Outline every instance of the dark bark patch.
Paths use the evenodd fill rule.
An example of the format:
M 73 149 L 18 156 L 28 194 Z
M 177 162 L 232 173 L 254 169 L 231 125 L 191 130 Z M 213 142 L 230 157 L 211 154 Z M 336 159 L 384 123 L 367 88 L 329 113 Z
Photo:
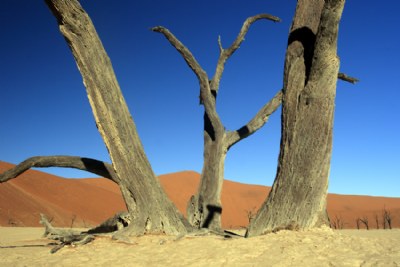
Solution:
M 288 46 L 294 42 L 297 41 L 301 43 L 304 49 L 304 61 L 306 69 L 306 79 L 305 84 L 307 84 L 312 64 L 312 60 L 314 55 L 314 50 L 315 46 L 316 36 L 310 28 L 306 27 L 301 27 L 291 32 L 288 39 Z
M 222 211 L 222 207 L 214 205 L 210 205 L 210 204 L 206 206 L 208 211 L 208 213 L 207 217 L 204 222 L 202 227 L 205 228 L 209 228 L 210 225 L 213 220 L 213 219 L 216 214 L 221 215 Z

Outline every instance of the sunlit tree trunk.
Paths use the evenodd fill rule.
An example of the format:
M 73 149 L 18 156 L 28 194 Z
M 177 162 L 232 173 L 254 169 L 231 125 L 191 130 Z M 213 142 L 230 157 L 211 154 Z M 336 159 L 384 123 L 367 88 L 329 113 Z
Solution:
M 57 19 L 61 32 L 65 38 L 73 54 L 78 67 L 81 73 L 97 126 L 107 148 L 116 174 L 119 178 L 119 185 L 132 219 L 132 222 L 122 235 L 138 235 L 146 233 L 166 233 L 171 234 L 186 233 L 190 226 L 170 200 L 168 199 L 154 173 L 146 156 L 134 123 L 115 76 L 109 57 L 105 51 L 93 25 L 90 19 L 77 0 L 45 0 Z
M 296 12 L 290 32 L 285 64 L 282 109 L 282 133 L 277 174 L 271 192 L 248 228 L 247 236 L 253 236 L 271 231 L 288 228 L 295 228 L 302 229 L 316 227 L 327 223 L 326 202 L 332 145 L 332 136 L 334 105 L 339 66 L 339 60 L 337 56 L 337 45 L 338 27 L 345 0 L 298 0 Z

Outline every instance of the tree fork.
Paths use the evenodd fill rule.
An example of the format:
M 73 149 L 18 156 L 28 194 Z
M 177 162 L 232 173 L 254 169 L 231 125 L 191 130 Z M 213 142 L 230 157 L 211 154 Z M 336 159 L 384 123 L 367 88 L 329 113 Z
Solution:
M 204 162 L 199 186 L 196 195 L 191 197 L 187 207 L 187 211 L 189 222 L 197 228 L 208 228 L 215 231 L 221 231 L 221 215 L 222 211 L 221 198 L 221 194 L 224 175 L 224 165 L 226 154 L 230 147 L 252 134 L 262 127 L 268 120 L 270 115 L 280 106 L 282 98 L 282 93 L 278 92 L 255 116 L 248 124 L 235 131 L 226 131 L 224 126 L 216 110 L 216 100 L 222 75 L 226 61 L 240 46 L 251 25 L 258 20 L 264 19 L 279 22 L 280 18 L 267 14 L 260 14 L 246 19 L 238 35 L 229 48 L 224 49 L 222 45 L 221 37 L 218 38 L 218 42 L 220 53 L 213 78 L 210 80 L 207 74 L 196 60 L 191 52 L 167 29 L 161 26 L 154 27 L 152 30 L 163 34 L 170 43 L 181 55 L 187 64 L 192 70 L 198 78 L 200 85 L 200 102 L 204 107 L 205 111 L 204 116 Z

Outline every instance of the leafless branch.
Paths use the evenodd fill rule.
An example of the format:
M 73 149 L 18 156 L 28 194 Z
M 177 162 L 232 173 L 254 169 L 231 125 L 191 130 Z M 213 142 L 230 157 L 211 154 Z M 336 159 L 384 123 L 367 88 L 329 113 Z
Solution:
M 221 37 L 219 34 L 218 38 L 218 42 L 220 53 L 220 54 L 223 53 L 224 50 L 222 44 Z
M 12 168 L 6 171 L 0 175 L 0 183 L 5 182 L 18 176 L 33 167 L 60 167 L 73 168 L 90 172 L 98 175 L 102 177 L 107 178 L 117 183 L 119 182 L 119 178 L 115 172 L 111 164 L 106 163 L 98 160 L 73 156 L 37 156 L 35 157 L 31 157 Z
M 217 126 L 220 122 L 218 114 L 216 113 L 215 102 L 215 98 L 212 94 L 209 83 L 209 79 L 207 74 L 197 61 L 189 49 L 178 40 L 167 28 L 160 26 L 152 27 L 152 31 L 162 33 L 170 43 L 182 56 L 187 64 L 192 70 L 198 78 L 200 85 L 200 101 L 204 106 L 213 126 Z
M 333 227 L 335 229 L 343 229 L 345 224 L 345 222 L 343 220 L 341 216 L 335 215 L 335 217 L 332 221 L 331 219 L 331 227 Z
M 259 129 L 268 121 L 270 115 L 276 111 L 281 104 L 282 100 L 282 90 L 280 90 L 269 102 L 262 107 L 259 111 L 246 125 L 235 131 L 228 132 L 228 148 L 257 131 Z
M 276 22 L 280 22 L 280 18 L 267 14 L 260 14 L 247 18 L 243 24 L 241 29 L 238 35 L 234 41 L 229 48 L 223 49 L 221 38 L 218 39 L 218 42 L 220 50 L 220 54 L 214 76 L 211 81 L 211 89 L 218 91 L 219 85 L 224 68 L 226 60 L 239 48 L 241 44 L 244 40 L 247 33 L 251 25 L 255 22 L 259 20 L 264 19 L 270 20 Z
M 349 76 L 344 73 L 338 73 L 338 79 L 354 84 L 360 81 L 359 80 L 359 79 Z
M 94 240 L 95 238 L 94 236 L 86 233 L 81 233 L 80 231 L 61 229 L 54 228 L 51 224 L 47 219 L 45 215 L 40 214 L 41 218 L 40 223 L 45 226 L 45 232 L 43 236 L 60 242 L 56 246 L 52 248 L 51 253 L 55 253 L 66 245 L 83 245 L 88 243 Z
M 150 29 L 155 32 L 162 33 L 170 43 L 182 56 L 190 68 L 191 68 L 198 78 L 200 82 L 207 82 L 208 84 L 208 77 L 206 73 L 202 68 L 193 55 L 190 51 L 190 50 L 186 48 L 186 46 L 181 43 L 168 29 L 162 26 L 157 26 Z
M 188 65 L 197 76 L 200 84 L 200 101 L 203 105 L 212 125 L 215 130 L 219 129 L 223 130 L 223 126 L 217 113 L 216 108 L 215 97 L 218 91 L 221 78 L 226 60 L 239 48 L 250 27 L 255 21 L 263 19 L 271 20 L 275 22 L 279 22 L 280 18 L 267 14 L 260 14 L 255 16 L 247 18 L 242 27 L 237 37 L 229 48 L 224 49 L 222 45 L 221 37 L 218 38 L 218 42 L 220 53 L 215 73 L 213 78 L 210 82 L 207 74 L 197 61 L 191 52 L 167 29 L 161 26 L 153 27 L 151 31 L 162 33 L 170 43 L 182 56 Z M 250 123 L 244 127 L 251 127 L 249 128 L 243 128 L 243 130 L 248 129 L 249 133 L 246 133 L 245 136 L 241 136 L 242 131 L 239 130 L 235 132 L 240 135 L 238 140 L 233 140 L 232 144 L 248 136 L 263 126 L 272 112 L 275 111 L 280 104 L 281 98 L 281 92 L 279 96 L 274 98 L 271 104 L 269 102 Z M 270 114 L 265 115 L 263 114 L 270 112 Z M 275 100 L 279 98 L 278 102 Z M 270 106 L 276 106 L 275 108 Z
M 255 216 L 257 212 L 256 209 L 256 207 L 254 207 L 250 210 L 245 210 L 248 220 L 249 224 L 250 224 L 252 220 Z
M 383 212 L 383 221 L 384 229 L 387 229 L 387 227 L 390 229 L 392 229 L 392 217 L 391 212 L 386 209 L 386 207 L 384 207 Z

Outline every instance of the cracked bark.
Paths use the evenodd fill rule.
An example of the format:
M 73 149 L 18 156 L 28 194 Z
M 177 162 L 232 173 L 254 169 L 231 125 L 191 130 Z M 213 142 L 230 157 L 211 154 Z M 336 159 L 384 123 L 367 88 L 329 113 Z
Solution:
M 111 62 L 101 42 L 89 17 L 77 0 L 45 0 L 58 22 L 60 30 L 71 50 L 83 80 L 98 129 L 108 150 L 114 171 L 119 178 L 119 185 L 132 220 L 131 224 L 118 234 L 122 236 L 131 235 L 140 235 L 146 233 L 156 233 L 179 234 L 185 233 L 191 229 L 190 225 L 182 216 L 174 205 L 167 197 L 155 175 L 146 156 L 137 132 L 136 127 L 124 99 L 113 70 Z
M 254 236 L 268 232 L 284 227 L 295 226 L 300 229 L 312 228 L 328 223 L 326 211 L 326 199 L 331 156 L 334 104 L 339 66 L 339 60 L 337 56 L 337 43 L 338 27 L 344 5 L 344 0 L 298 0 L 296 11 L 289 37 L 284 73 L 284 83 L 282 107 L 282 133 L 277 174 L 271 192 L 249 226 L 246 236 Z

